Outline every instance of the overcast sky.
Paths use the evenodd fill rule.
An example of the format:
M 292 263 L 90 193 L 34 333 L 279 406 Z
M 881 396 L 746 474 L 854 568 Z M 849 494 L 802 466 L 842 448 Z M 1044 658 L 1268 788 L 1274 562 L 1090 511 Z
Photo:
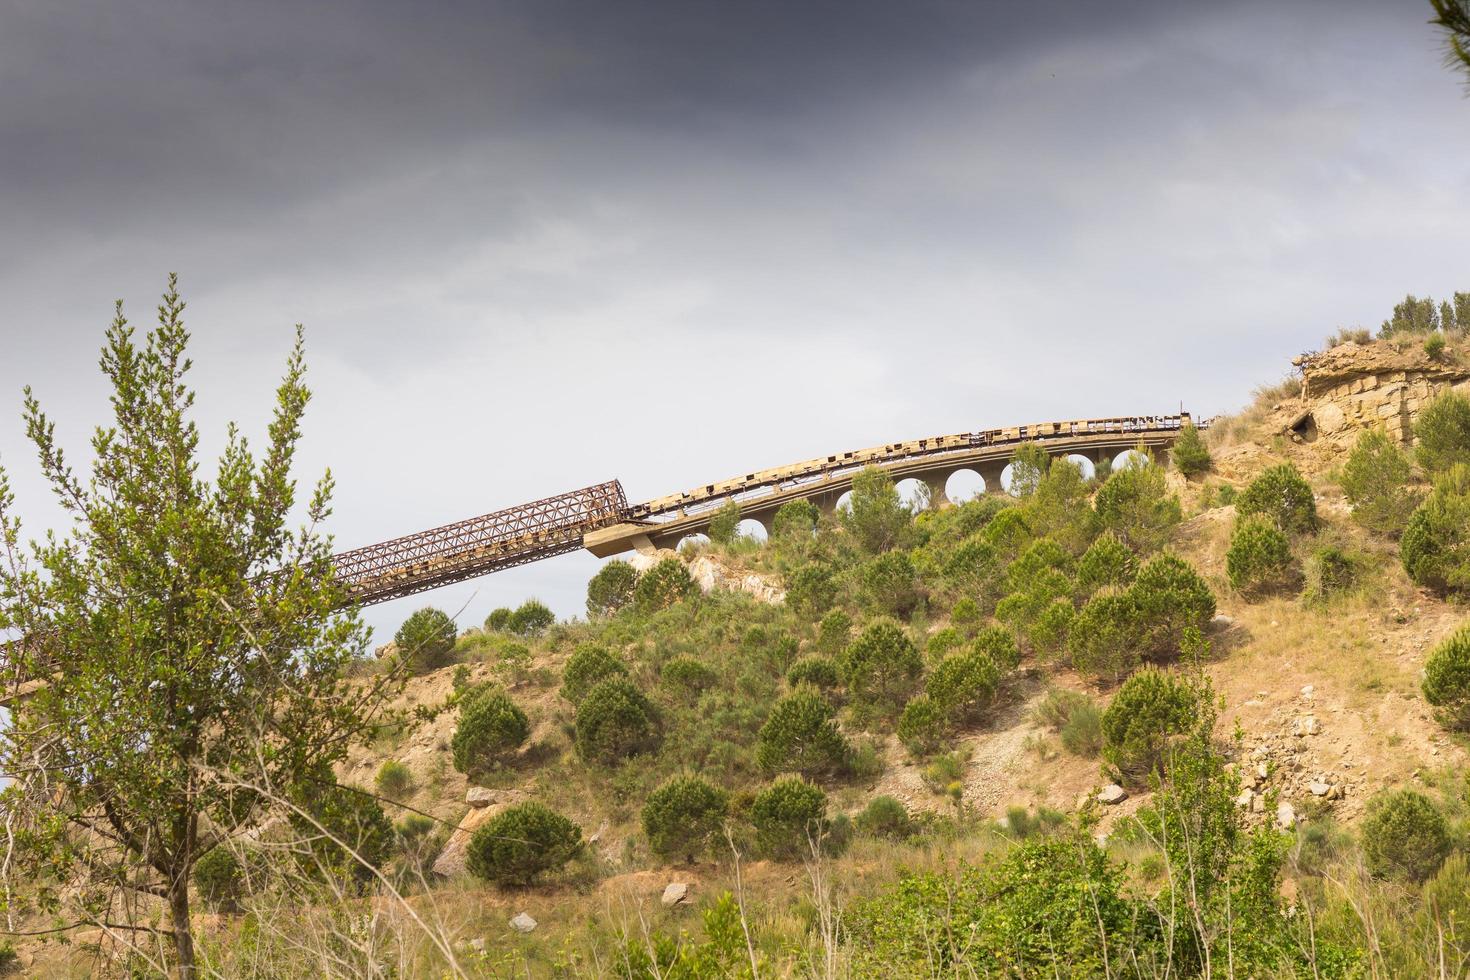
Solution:
M 1053 418 L 1235 408 L 1338 325 L 1378 324 L 1398 296 L 1470 289 L 1470 106 L 1420 2 L 1105 3 L 807 2 L 232 3 L 0 1 L 0 450 L 33 535 L 56 519 L 19 424 L 20 386 L 31 383 L 78 454 L 107 403 L 95 356 L 115 298 L 145 327 L 167 272 L 179 272 L 189 305 L 202 424 L 215 446 L 228 418 L 259 435 L 295 323 L 305 323 L 314 400 L 307 422 L 303 478 L 330 464 L 339 480 L 334 534 L 348 548 L 618 476 L 635 501 L 760 467 L 890 440 Z M 438 592 L 427 599 L 477 624 L 491 607 L 539 594 L 562 615 L 577 614 L 596 560 L 577 554 Z M 371 609 L 381 642 L 424 596 Z

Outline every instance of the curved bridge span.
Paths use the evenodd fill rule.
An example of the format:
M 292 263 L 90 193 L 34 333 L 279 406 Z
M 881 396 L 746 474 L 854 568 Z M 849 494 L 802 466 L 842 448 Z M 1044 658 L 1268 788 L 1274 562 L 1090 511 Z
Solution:
M 1191 416 L 1184 414 L 1051 422 L 925 438 L 837 454 L 755 472 L 629 506 L 620 483 L 615 480 L 343 553 L 334 558 L 339 576 L 350 584 L 353 598 L 362 606 L 405 596 L 583 548 L 602 558 L 627 551 L 674 546 L 687 535 L 703 532 L 720 506 L 733 498 L 746 516 L 769 526 L 777 508 L 791 500 L 808 499 L 824 510 L 833 510 L 859 470 L 876 465 L 897 480 L 915 477 L 928 485 L 933 505 L 945 503 L 944 483 L 957 471 L 972 470 L 983 478 L 987 491 L 999 491 L 1002 472 L 1022 443 L 1041 443 L 1052 457 L 1078 455 L 1097 462 L 1138 446 L 1161 452 L 1170 447 Z

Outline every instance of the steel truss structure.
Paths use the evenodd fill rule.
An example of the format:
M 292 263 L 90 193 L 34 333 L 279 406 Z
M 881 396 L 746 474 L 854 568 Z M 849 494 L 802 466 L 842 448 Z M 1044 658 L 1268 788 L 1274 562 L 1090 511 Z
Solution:
M 353 601 L 366 606 L 581 549 L 584 534 L 625 520 L 629 507 L 620 481 L 614 480 L 340 554 L 333 559 L 339 579 L 349 583 Z

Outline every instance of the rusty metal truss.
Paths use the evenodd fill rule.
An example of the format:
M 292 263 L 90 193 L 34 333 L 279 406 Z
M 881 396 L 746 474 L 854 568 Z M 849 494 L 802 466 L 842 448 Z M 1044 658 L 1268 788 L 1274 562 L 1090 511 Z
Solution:
M 333 558 L 338 577 L 349 584 L 353 600 L 362 606 L 412 594 L 580 549 L 585 533 L 626 520 L 628 505 L 621 483 L 615 480 L 343 553 Z

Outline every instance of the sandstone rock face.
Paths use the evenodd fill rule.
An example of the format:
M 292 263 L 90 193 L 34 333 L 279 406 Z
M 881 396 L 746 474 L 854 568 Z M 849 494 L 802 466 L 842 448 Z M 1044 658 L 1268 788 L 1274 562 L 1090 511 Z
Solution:
M 739 574 L 730 570 L 714 557 L 707 555 L 698 555 L 686 563 L 690 574 L 702 592 L 707 593 L 718 590 L 744 592 L 767 604 L 779 604 L 785 600 L 785 592 L 777 582 L 756 574 Z M 629 557 L 628 563 L 641 574 L 666 558 L 681 558 L 676 551 L 661 549 L 652 553 L 637 553 Z
M 1419 411 L 1433 398 L 1451 388 L 1470 393 L 1470 371 L 1451 363 L 1431 360 L 1417 341 L 1399 350 L 1386 343 L 1363 345 L 1349 343 L 1303 358 L 1302 412 L 1290 430 L 1305 440 L 1323 438 L 1345 448 L 1351 445 L 1364 427 L 1384 426 L 1391 435 L 1407 444 L 1412 438 L 1412 424 Z
M 481 804 L 473 804 L 449 838 L 434 864 L 432 869 L 435 874 L 446 877 L 453 877 L 466 871 L 469 842 L 474 832 L 493 817 L 522 799 L 522 794 L 513 790 L 482 790 L 492 795 L 491 800 Z M 470 793 L 474 793 L 476 788 L 471 788 Z

